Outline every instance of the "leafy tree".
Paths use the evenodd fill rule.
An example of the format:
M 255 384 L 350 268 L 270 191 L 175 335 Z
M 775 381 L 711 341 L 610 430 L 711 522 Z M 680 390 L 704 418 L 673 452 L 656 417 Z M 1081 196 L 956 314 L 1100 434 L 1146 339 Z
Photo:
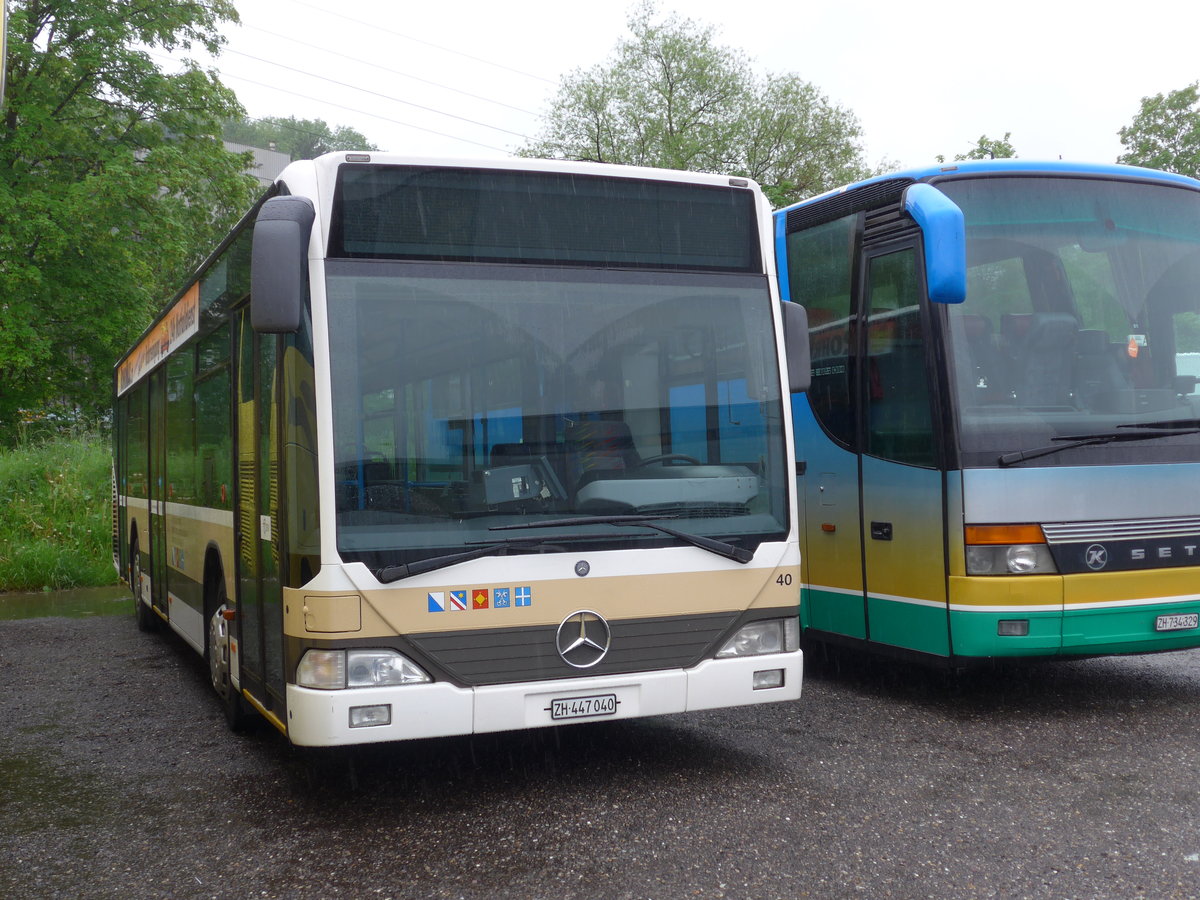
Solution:
M 1121 128 L 1118 133 L 1126 152 L 1118 157 L 1118 162 L 1143 166 L 1200 178 L 1200 82 L 1192 84 L 1164 95 L 1160 93 L 1142 100 L 1140 109 L 1129 126 Z
M 0 435 L 12 436 L 19 409 L 37 415 L 57 403 L 76 415 L 95 416 L 108 407 L 113 362 L 252 199 L 255 181 L 244 173 L 248 160 L 223 149 L 219 122 L 242 113 L 235 97 L 214 75 L 190 63 L 174 74 L 161 70 L 149 51 L 200 48 L 215 54 L 223 41 L 216 26 L 237 16 L 230 0 L 12 0 L 9 25 L 6 103 L 0 114 Z
M 959 154 L 954 157 L 955 161 L 1014 158 L 1018 155 L 1010 142 L 1011 132 L 1005 132 L 1003 139 L 994 139 L 982 134 L 974 146 L 964 154 Z M 940 163 L 945 162 L 945 157 L 939 154 L 935 159 Z
M 793 74 L 759 77 L 742 52 L 718 44 L 715 28 L 671 14 L 660 21 L 653 0 L 634 6 L 627 21 L 631 36 L 619 42 L 609 62 L 565 75 L 538 137 L 517 151 L 523 156 L 573 159 L 744 175 L 760 182 L 773 203 L 780 206 L 870 174 L 862 159 L 861 129 L 854 114 L 830 102 L 817 88 Z
M 267 117 L 258 119 L 244 118 L 226 122 L 222 130 L 225 140 L 265 149 L 273 148 L 289 155 L 292 160 L 312 158 L 333 150 L 379 150 L 367 138 L 355 129 L 345 126 L 333 128 L 321 119 L 310 120 L 291 117 Z

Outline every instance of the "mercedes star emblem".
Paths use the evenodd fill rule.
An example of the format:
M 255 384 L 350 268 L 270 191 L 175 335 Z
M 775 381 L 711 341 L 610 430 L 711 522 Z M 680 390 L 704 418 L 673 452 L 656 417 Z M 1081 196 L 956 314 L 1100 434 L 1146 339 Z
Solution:
M 591 610 L 580 610 L 570 614 L 561 623 L 556 634 L 556 644 L 560 656 L 569 665 L 576 668 L 589 668 L 600 662 L 608 652 L 611 640 L 611 633 L 609 625 L 603 617 Z

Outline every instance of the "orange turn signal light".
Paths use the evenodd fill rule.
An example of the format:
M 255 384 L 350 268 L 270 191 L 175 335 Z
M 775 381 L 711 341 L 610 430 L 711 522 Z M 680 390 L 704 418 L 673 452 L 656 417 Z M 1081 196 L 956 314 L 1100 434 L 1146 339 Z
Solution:
M 1024 524 L 1022 525 L 969 525 L 965 527 L 965 544 L 970 545 L 995 545 L 1038 544 L 1045 543 L 1045 538 L 1040 526 L 1035 524 Z

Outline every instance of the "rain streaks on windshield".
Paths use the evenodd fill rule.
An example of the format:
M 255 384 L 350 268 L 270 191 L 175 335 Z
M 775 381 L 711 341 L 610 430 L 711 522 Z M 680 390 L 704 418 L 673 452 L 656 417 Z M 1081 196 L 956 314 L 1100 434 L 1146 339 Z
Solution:
M 696 536 L 730 539 L 749 547 L 783 533 L 787 523 L 780 394 L 768 290 L 762 276 L 611 272 L 504 266 L 347 261 L 330 263 L 328 288 L 334 401 L 338 543 L 344 558 L 394 566 L 480 545 L 500 545 L 491 527 L 576 516 L 649 516 L 688 520 L 653 529 L 636 524 L 576 529 L 572 542 L 642 544 L 651 539 L 684 544 Z M 504 552 L 554 552 L 532 538 L 508 543 Z
M 937 186 L 962 208 L 967 226 L 968 290 L 964 305 L 946 308 L 962 455 L 965 465 L 1009 465 L 1038 458 L 1042 466 L 1200 460 L 1200 445 L 1190 424 L 1200 416 L 1200 193 L 1179 188 L 1088 178 L 1006 178 L 945 181 Z M 1168 428 L 1154 440 L 1141 440 L 1119 429 Z

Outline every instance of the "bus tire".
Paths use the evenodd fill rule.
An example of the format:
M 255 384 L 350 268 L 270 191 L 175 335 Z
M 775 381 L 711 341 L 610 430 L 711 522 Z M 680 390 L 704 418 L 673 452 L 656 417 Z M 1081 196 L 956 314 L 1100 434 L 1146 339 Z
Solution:
M 227 610 L 226 597 L 223 577 L 218 577 L 212 609 L 209 619 L 205 653 L 209 666 L 211 682 L 221 704 L 227 723 L 232 731 L 237 732 L 244 730 L 250 714 L 239 690 L 232 684 L 229 621 L 224 617 Z
M 135 537 L 130 546 L 130 583 L 133 594 L 135 622 L 139 630 L 146 633 L 156 632 L 158 622 L 157 617 L 144 600 L 143 596 L 141 559 L 138 541 Z

